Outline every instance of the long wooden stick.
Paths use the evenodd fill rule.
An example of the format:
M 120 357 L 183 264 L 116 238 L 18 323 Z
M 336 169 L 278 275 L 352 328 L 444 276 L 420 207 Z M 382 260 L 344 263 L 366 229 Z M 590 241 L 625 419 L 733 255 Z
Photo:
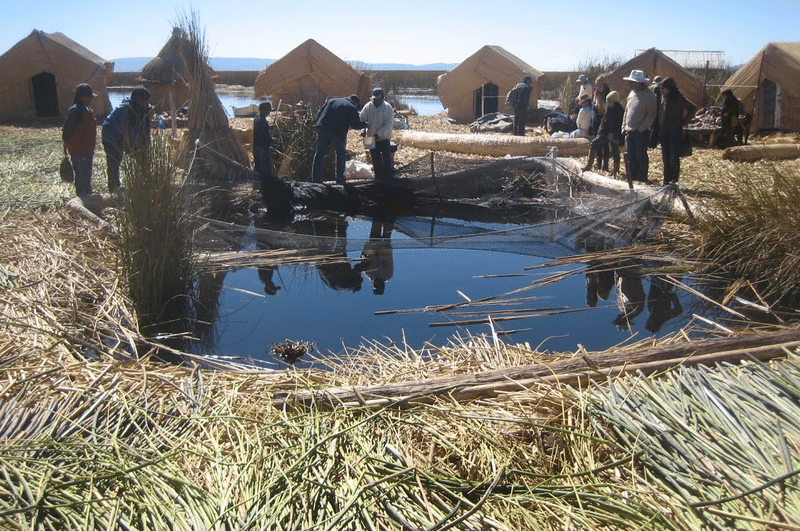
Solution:
M 785 355 L 788 350 L 800 347 L 800 328 L 770 334 L 717 338 L 656 347 L 648 349 L 576 356 L 565 360 L 494 370 L 473 374 L 462 374 L 419 381 L 410 381 L 370 387 L 339 388 L 316 392 L 284 392 L 273 395 L 273 402 L 277 407 L 306 405 L 313 401 L 348 406 L 386 407 L 430 402 L 438 396 L 446 396 L 452 400 L 465 401 L 496 396 L 503 393 L 523 390 L 540 383 L 556 383 L 572 386 L 582 385 L 591 380 L 599 380 L 631 373 L 651 374 L 679 366 L 709 365 L 746 359 L 764 361 Z

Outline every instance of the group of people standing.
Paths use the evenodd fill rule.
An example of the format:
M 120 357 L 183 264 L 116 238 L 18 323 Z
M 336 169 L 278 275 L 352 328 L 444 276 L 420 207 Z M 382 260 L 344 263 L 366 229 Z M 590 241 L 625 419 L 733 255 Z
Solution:
M 350 129 L 361 130 L 365 149 L 369 152 L 376 180 L 389 181 L 393 176 L 393 162 L 391 141 L 394 121 L 394 111 L 391 105 L 385 101 L 383 89 L 375 87 L 369 101 L 359 111 L 360 99 L 357 95 L 328 99 L 319 109 L 315 118 L 315 127 L 317 131 L 316 149 L 312 166 L 312 182 L 321 183 L 325 156 L 333 143 L 335 154 L 335 179 L 338 184 L 345 184 L 347 134 Z M 260 175 L 262 180 L 273 175 L 270 151 L 272 141 L 267 117 L 272 110 L 270 102 L 262 102 L 259 107 L 259 114 L 254 121 L 253 150 L 255 170 Z
M 663 185 L 679 180 L 681 146 L 684 137 L 683 128 L 693 117 L 697 109 L 680 91 L 674 79 L 670 77 L 662 80 L 656 77 L 652 86 L 648 85 L 649 80 L 644 71 L 635 69 L 623 80 L 628 81 L 630 89 L 624 110 L 621 105 L 619 94 L 608 89 L 604 76 L 599 77 L 593 88 L 593 97 L 583 96 L 583 102 L 593 107 L 601 117 L 597 132 L 591 141 L 587 164 L 583 170 L 591 170 L 597 158 L 602 168 L 607 171 L 609 154 L 613 161 L 612 172 L 615 176 L 619 172 L 620 160 L 620 148 L 627 142 L 627 168 L 632 181 L 648 183 L 649 159 L 648 148 L 661 144 L 663 165 Z M 586 86 L 582 83 L 581 90 Z
M 108 186 L 109 191 L 113 192 L 121 187 L 120 168 L 123 156 L 149 144 L 150 138 L 150 93 L 145 87 L 137 87 L 132 92 L 130 98 L 126 98 L 102 122 L 101 141 L 106 155 Z M 62 133 L 65 150 L 70 156 L 74 173 L 74 183 L 77 196 L 92 195 L 92 168 L 97 139 L 97 120 L 90 104 L 96 95 L 90 85 L 83 83 L 76 88 L 74 101 L 68 110 Z

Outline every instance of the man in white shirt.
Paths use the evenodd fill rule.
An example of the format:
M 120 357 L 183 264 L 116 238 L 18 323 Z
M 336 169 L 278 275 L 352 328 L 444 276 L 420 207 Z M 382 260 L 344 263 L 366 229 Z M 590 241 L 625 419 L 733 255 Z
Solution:
M 391 141 L 393 128 L 394 114 L 392 106 L 384 101 L 384 94 L 382 88 L 375 88 L 372 92 L 372 96 L 370 100 L 362 109 L 360 113 L 360 119 L 368 124 L 364 138 L 364 145 L 369 151 L 371 157 L 376 180 L 390 180 L 393 176 L 393 166 L 391 148 Z

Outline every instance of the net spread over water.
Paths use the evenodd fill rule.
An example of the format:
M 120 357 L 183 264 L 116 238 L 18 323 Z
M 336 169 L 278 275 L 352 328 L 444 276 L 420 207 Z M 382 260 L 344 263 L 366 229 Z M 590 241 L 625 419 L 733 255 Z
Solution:
M 606 189 L 599 194 L 595 186 L 591 191 L 579 173 L 555 157 L 520 157 L 489 161 L 438 156 L 433 162 L 426 156 L 398 170 L 398 177 L 413 179 L 414 183 L 430 182 L 422 191 L 427 199 L 421 212 L 379 221 L 391 224 L 395 234 L 390 243 L 393 249 L 414 248 L 462 249 L 506 252 L 550 258 L 573 255 L 580 248 L 604 249 L 628 246 L 652 235 L 669 213 L 675 188 L 668 186 L 652 192 Z M 316 217 L 316 213 L 306 212 L 299 216 L 300 221 L 278 225 L 257 218 L 251 227 L 209 221 L 209 226 L 222 239 L 240 242 L 244 234 L 260 250 L 289 249 L 307 250 L 314 253 L 348 253 L 362 250 L 369 238 L 350 238 L 334 218 Z M 472 183 L 479 180 L 500 182 L 480 195 L 454 199 L 441 193 L 445 183 Z M 506 223 L 506 213 L 516 211 L 518 223 Z

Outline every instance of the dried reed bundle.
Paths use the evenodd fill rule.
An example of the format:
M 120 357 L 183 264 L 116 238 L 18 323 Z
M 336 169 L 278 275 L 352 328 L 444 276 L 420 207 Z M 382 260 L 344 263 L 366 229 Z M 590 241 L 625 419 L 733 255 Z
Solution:
M 558 155 L 583 155 L 588 152 L 588 143 L 587 139 L 552 138 L 545 136 L 528 136 L 524 137 L 508 135 L 478 134 L 463 134 L 430 133 L 404 130 L 395 132 L 396 142 L 402 146 L 409 146 L 421 149 L 439 150 L 460 153 L 478 154 L 502 157 L 508 155 L 541 156 L 547 154 L 552 147 L 558 147 Z
M 186 80 L 191 98 L 191 102 L 188 120 L 188 130 L 182 139 L 178 155 L 180 161 L 185 165 L 193 164 L 193 171 L 207 178 L 218 180 L 228 180 L 230 171 L 217 163 L 214 159 L 203 155 L 203 149 L 213 150 L 247 167 L 250 166 L 249 156 L 230 127 L 226 113 L 215 91 L 214 83 L 210 76 L 204 32 L 200 27 L 197 15 L 182 17 L 179 24 L 186 37 L 181 53 L 184 61 Z

